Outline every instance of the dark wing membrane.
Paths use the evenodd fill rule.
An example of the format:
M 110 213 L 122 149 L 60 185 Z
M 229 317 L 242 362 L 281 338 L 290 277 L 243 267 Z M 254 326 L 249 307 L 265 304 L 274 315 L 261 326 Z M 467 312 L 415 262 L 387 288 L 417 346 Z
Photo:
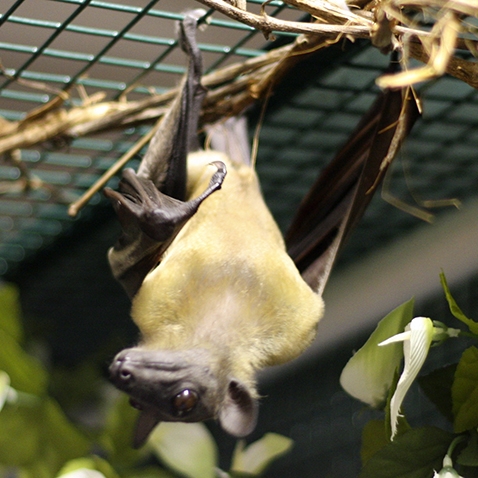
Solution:
M 106 196 L 110 198 L 121 224 L 122 233 L 117 243 L 109 252 L 108 257 L 114 277 L 118 280 L 131 298 L 135 295 L 149 271 L 156 266 L 162 255 L 185 224 L 195 213 L 203 200 L 215 191 L 220 188 L 226 173 L 224 163 L 215 162 L 217 171 L 213 176 L 207 189 L 198 198 L 184 202 L 187 178 L 187 157 L 189 152 L 197 147 L 197 132 L 199 115 L 206 90 L 200 84 L 202 72 L 202 58 L 196 42 L 197 22 L 200 16 L 198 9 L 187 13 L 180 25 L 180 45 L 189 57 L 188 71 L 178 96 L 154 136 L 136 174 L 131 168 L 125 170 L 117 192 L 108 188 L 104 190 Z
M 414 98 L 408 90 L 384 90 L 378 97 L 367 113 L 362 118 L 347 142 L 320 175 L 301 204 L 286 235 L 286 242 L 288 251 L 304 278 L 313 289 L 322 294 L 334 262 L 340 249 L 363 214 L 388 167 L 403 140 L 407 136 L 416 120 L 420 115 Z
M 223 153 L 234 163 L 243 164 L 251 166 L 251 157 L 247 127 L 247 121 L 245 116 L 228 117 L 225 121 L 221 121 L 211 125 L 206 126 L 208 136 L 210 143 L 212 149 Z
M 183 21 L 179 23 L 179 42 L 182 49 L 187 55 L 189 60 L 188 70 L 183 82 L 179 93 L 169 111 L 162 120 L 160 128 L 151 141 L 148 149 L 138 169 L 138 176 L 149 179 L 165 194 L 177 199 L 184 200 L 187 180 L 187 153 L 198 149 L 198 142 L 197 133 L 199 117 L 206 90 L 201 84 L 202 71 L 202 57 L 196 41 L 197 22 L 204 11 L 200 9 L 187 12 Z

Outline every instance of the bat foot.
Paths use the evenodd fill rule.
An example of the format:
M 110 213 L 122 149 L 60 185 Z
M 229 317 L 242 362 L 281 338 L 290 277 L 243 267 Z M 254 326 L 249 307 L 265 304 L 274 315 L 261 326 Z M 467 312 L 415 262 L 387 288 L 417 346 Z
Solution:
M 151 180 L 140 177 L 131 169 L 125 169 L 119 187 L 119 191 L 114 191 L 108 188 L 104 190 L 105 195 L 110 198 L 122 224 L 124 230 L 130 229 L 132 221 L 136 223 L 142 232 L 152 239 L 161 243 L 172 240 L 183 226 L 197 211 L 203 201 L 221 187 L 227 172 L 225 164 L 219 161 L 211 163 L 218 169 L 212 177 L 206 190 L 198 197 L 192 200 L 184 202 L 166 195 L 159 191 Z

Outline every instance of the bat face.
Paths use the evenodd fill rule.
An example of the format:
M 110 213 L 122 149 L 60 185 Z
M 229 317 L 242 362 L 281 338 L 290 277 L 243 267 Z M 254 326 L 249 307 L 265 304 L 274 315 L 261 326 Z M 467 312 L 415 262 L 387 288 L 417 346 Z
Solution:
M 223 375 L 210 368 L 214 362 L 205 350 L 174 351 L 154 350 L 144 350 L 140 348 L 129 348 L 117 354 L 110 367 L 110 377 L 115 386 L 129 395 L 131 405 L 140 411 L 133 444 L 137 448 L 143 444 L 154 427 L 161 421 L 197 422 L 213 418 L 219 418 L 223 427 L 232 434 L 242 436 L 249 434 L 255 426 L 257 415 L 257 403 L 244 385 L 235 380 L 228 381 Z
M 111 381 L 121 390 L 129 394 L 133 405 L 140 410 L 153 408 L 160 421 L 199 421 L 214 417 L 216 413 L 215 399 L 219 391 L 219 386 L 218 382 L 207 365 L 207 358 L 202 354 L 158 350 L 154 351 L 137 348 L 132 348 L 121 351 L 115 358 L 110 368 Z
M 134 441 L 135 448 L 141 446 L 153 428 L 161 421 L 177 421 L 192 422 L 206 420 L 216 416 L 215 404 L 218 391 L 218 384 L 207 365 L 201 364 L 205 357 L 200 354 L 189 353 L 190 357 L 185 357 L 183 353 L 156 351 L 147 351 L 137 348 L 125 349 L 117 355 L 110 367 L 110 374 L 111 380 L 117 388 L 129 394 L 131 405 L 141 411 L 137 426 Z

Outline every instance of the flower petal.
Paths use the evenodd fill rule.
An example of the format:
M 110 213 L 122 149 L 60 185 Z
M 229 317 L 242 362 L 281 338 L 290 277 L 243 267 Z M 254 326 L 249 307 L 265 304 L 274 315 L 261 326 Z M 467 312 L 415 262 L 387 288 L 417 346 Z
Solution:
M 10 379 L 7 373 L 1 370 L 0 371 L 0 411 L 1 411 L 4 405 L 8 400 L 9 393 L 10 389 Z
M 392 440 L 396 433 L 399 411 L 405 396 L 414 380 L 417 376 L 426 358 L 433 339 L 434 331 L 433 323 L 430 318 L 420 317 L 416 317 L 409 323 L 410 339 L 404 342 L 403 348 L 404 352 L 404 368 L 397 385 L 397 387 L 390 403 L 390 412 L 392 432 Z
M 410 339 L 411 332 L 410 331 L 406 331 L 399 334 L 397 334 L 379 343 L 378 346 L 383 346 L 398 342 L 403 342 Z

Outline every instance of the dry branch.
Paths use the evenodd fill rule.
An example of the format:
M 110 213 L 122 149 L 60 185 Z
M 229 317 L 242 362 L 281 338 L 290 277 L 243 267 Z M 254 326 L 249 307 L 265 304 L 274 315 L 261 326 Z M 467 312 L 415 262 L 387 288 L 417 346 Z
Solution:
M 469 20 L 478 18 L 478 6 L 475 0 L 377 0 L 366 2 L 357 2 L 362 8 L 350 7 L 342 0 L 285 0 L 286 3 L 312 15 L 317 20 L 312 23 L 284 21 L 267 15 L 263 6 L 260 16 L 237 8 L 222 0 L 197 0 L 198 2 L 216 10 L 231 18 L 262 31 L 267 38 L 272 31 L 285 32 L 306 33 L 311 37 L 318 36 L 324 40 L 340 36 L 353 40 L 359 38 L 370 38 L 373 44 L 382 50 L 397 49 L 402 52 L 404 65 L 408 63 L 408 44 L 416 53 L 418 42 L 425 50 L 424 55 L 414 56 L 421 60 L 427 56 L 427 65 L 417 72 L 406 72 L 398 79 L 386 78 L 380 82 L 382 87 L 397 87 L 409 85 L 437 77 L 449 70 L 448 64 L 462 63 L 467 73 L 474 70 L 473 62 L 466 63 L 453 55 L 456 48 L 469 50 L 475 57 L 478 51 L 476 39 L 477 29 Z M 430 30 L 419 17 L 428 17 L 435 26 Z M 473 86 L 475 81 L 466 81 Z
M 244 2 L 236 0 L 196 0 L 201 3 L 231 18 L 263 32 L 267 39 L 273 32 L 291 32 L 300 34 L 294 43 L 271 51 L 261 56 L 223 68 L 205 76 L 202 82 L 209 90 L 205 100 L 202 116 L 203 122 L 212 122 L 227 116 L 238 114 L 258 98 L 266 96 L 277 82 L 305 55 L 345 38 L 353 41 L 360 38 L 368 38 L 374 46 L 384 51 L 395 49 L 401 51 L 405 72 L 378 79 L 379 85 L 385 87 L 401 87 L 438 77 L 446 72 L 478 89 L 478 67 L 476 62 L 456 55 L 456 49 L 466 50 L 476 57 L 478 53 L 477 28 L 473 26 L 478 14 L 477 0 L 354 0 L 300 0 L 284 0 L 287 4 L 312 16 L 312 22 L 285 21 L 266 14 L 267 1 L 263 4 L 260 14 L 251 13 L 244 8 Z M 57 139 L 68 140 L 109 130 L 146 122 L 155 123 L 162 116 L 179 89 L 174 88 L 164 94 L 154 95 L 139 101 L 91 101 L 78 106 L 69 106 L 64 93 L 53 98 L 49 103 L 33 110 L 22 121 L 10 122 L 0 118 L 0 154 L 11 155 L 14 151 Z M 407 70 L 409 57 L 417 59 L 425 64 L 422 68 Z M 137 145 L 136 150 L 146 143 L 145 138 Z M 128 153 L 122 158 L 126 161 L 133 155 Z M 101 179 L 99 184 L 103 184 L 107 177 Z M 116 165 L 111 174 L 120 167 Z

